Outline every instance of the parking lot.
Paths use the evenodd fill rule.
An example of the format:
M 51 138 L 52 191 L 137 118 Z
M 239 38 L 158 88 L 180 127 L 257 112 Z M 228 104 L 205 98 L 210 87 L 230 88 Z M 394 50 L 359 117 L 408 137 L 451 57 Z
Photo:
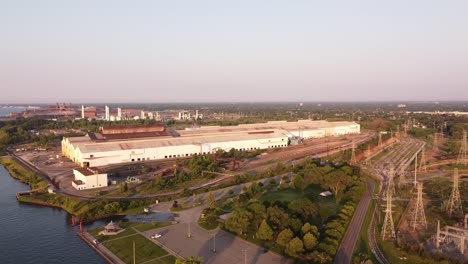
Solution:
M 199 256 L 203 257 L 204 263 L 213 263 L 232 264 L 247 263 L 266 264 L 289 263 L 286 259 L 272 252 L 265 252 L 263 248 L 248 242 L 233 235 L 221 230 L 207 231 L 199 227 L 192 223 L 190 227 L 191 237 L 187 236 L 189 228 L 188 223 L 179 224 L 162 228 L 156 231 L 152 230 L 144 232 L 144 235 L 150 239 L 153 234 L 158 233 L 162 235 L 157 240 L 180 255 L 185 256 Z M 215 245 L 216 252 L 212 252 Z M 213 236 L 215 236 L 215 240 L 213 242 Z

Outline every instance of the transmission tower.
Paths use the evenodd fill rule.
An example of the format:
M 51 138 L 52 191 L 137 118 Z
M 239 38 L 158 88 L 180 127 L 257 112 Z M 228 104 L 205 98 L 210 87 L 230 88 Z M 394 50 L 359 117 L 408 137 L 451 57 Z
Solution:
M 352 144 L 352 148 L 351 161 L 350 159 L 351 164 L 356 164 L 357 162 L 356 160 L 355 147 L 356 149 L 355 145 L 355 141 L 353 140 Z
M 384 221 L 381 233 L 382 233 L 382 240 L 391 239 L 395 239 L 395 232 L 392 214 L 393 210 L 392 209 L 392 194 L 391 192 L 387 192 L 385 215 Z
M 422 171 L 427 172 L 426 164 L 425 155 L 425 149 L 423 148 L 422 150 L 420 163 L 419 167 L 419 171 Z
M 436 133 L 434 133 L 433 148 L 433 150 L 437 150 L 438 146 L 438 134 Z
M 461 144 L 459 154 L 457 161 L 458 164 L 462 164 L 466 166 L 467 162 L 467 132 L 465 129 L 463 132 L 463 137 L 461 141 Z
M 459 216 L 463 215 L 463 211 L 462 204 L 459 191 L 459 179 L 458 168 L 455 168 L 453 178 L 453 187 L 452 192 L 450 196 L 450 198 L 447 204 L 447 213 L 449 217 L 455 216 Z
M 425 215 L 424 206 L 422 198 L 423 191 L 422 193 L 423 185 L 423 183 L 418 183 L 417 186 L 417 193 L 414 210 L 413 209 L 413 214 L 411 222 L 414 231 L 416 228 L 416 226 L 421 226 L 419 227 L 427 228 L 427 224 Z

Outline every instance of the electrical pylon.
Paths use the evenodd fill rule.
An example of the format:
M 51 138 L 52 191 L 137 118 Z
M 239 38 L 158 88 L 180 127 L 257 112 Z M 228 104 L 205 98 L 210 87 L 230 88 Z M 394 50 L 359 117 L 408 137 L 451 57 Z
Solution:
M 467 162 L 467 132 L 465 129 L 463 132 L 463 137 L 461 141 L 461 144 L 459 154 L 457 161 L 457 164 L 462 164 L 466 166 Z
M 413 209 L 413 214 L 411 222 L 414 231 L 415 230 L 417 226 L 421 227 L 425 229 L 427 228 L 427 224 L 426 219 L 422 197 L 423 192 L 422 191 L 423 187 L 423 183 L 418 183 L 417 186 L 417 192 L 414 210 Z
M 433 148 L 433 150 L 437 150 L 438 146 L 438 133 L 434 133 Z
M 459 191 L 459 179 L 458 168 L 455 168 L 453 178 L 453 186 L 451 195 L 447 204 L 447 210 L 446 210 L 449 217 L 455 216 L 459 216 L 463 215 L 463 211 L 462 204 Z
M 395 232 L 392 214 L 393 210 L 392 209 L 392 194 L 391 192 L 387 192 L 387 196 L 385 214 L 384 222 L 383 224 L 381 234 L 382 232 L 382 240 L 391 239 L 395 239 Z
M 355 146 L 355 142 L 353 139 L 352 146 L 351 161 L 350 159 L 351 164 L 355 164 L 357 163 L 356 159 L 355 148 L 356 148 Z
M 421 154 L 421 158 L 419 168 L 420 173 L 422 171 L 427 172 L 426 164 L 425 155 L 425 150 L 423 147 Z

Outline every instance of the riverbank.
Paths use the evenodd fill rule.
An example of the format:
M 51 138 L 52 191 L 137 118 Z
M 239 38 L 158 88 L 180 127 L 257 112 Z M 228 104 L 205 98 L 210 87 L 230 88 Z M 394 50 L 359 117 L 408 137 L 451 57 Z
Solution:
M 50 193 L 47 192 L 47 183 L 33 172 L 23 166 L 8 156 L 2 156 L 0 159 L 0 164 L 4 166 L 12 177 L 30 186 L 31 189 L 36 191 L 26 195 L 17 196 L 18 201 L 37 205 L 60 208 L 77 217 L 79 221 L 89 222 L 117 215 L 123 215 L 143 212 L 143 208 L 156 202 L 152 199 L 143 201 L 110 201 L 106 199 L 98 200 L 82 200 L 72 197 L 61 196 L 60 194 Z

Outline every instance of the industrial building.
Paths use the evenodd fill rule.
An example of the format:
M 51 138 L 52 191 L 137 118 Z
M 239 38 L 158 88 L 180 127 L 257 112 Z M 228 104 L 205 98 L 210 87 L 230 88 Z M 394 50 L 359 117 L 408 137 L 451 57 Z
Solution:
M 73 170 L 74 175 L 75 179 L 72 182 L 72 186 L 77 190 L 81 190 L 99 188 L 108 186 L 107 173 L 101 173 L 97 168 L 93 168 L 89 167 L 90 168 L 78 168 Z
M 194 155 L 202 155 L 222 150 L 228 151 L 234 149 L 243 151 L 261 149 L 287 147 L 292 138 L 319 138 L 327 136 L 335 136 L 360 133 L 360 125 L 353 122 L 335 122 L 304 120 L 300 120 L 296 122 L 274 121 L 265 123 L 247 124 L 235 126 L 211 126 L 192 128 L 188 128 L 184 130 L 171 130 L 159 125 L 145 126 L 134 126 L 101 128 L 100 133 L 90 133 L 83 137 L 65 137 L 62 141 L 62 154 L 83 167 L 95 167 L 121 163 L 187 157 Z

